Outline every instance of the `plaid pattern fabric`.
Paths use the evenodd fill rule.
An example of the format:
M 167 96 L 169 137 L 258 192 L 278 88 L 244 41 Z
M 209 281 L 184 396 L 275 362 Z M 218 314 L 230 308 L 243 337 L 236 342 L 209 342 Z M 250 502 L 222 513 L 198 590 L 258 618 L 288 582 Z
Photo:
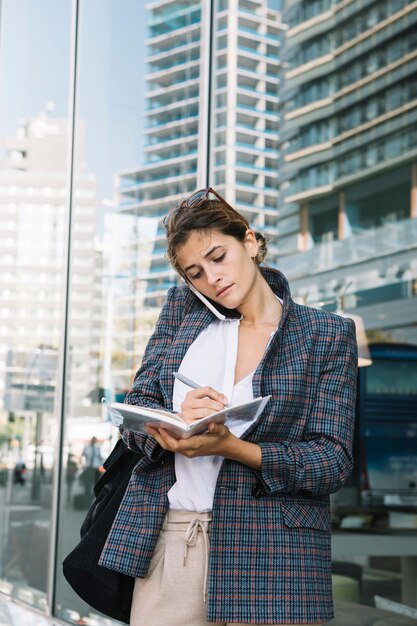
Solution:
M 262 268 L 264 276 L 275 293 L 284 300 L 281 325 L 253 378 L 254 396 L 271 394 L 271 399 L 260 417 L 244 434 L 243 438 L 259 444 L 262 449 L 262 467 L 260 472 L 226 458 L 219 473 L 214 500 L 209 568 L 208 621 L 241 622 L 258 624 L 309 623 L 330 620 L 333 615 L 331 577 L 329 494 L 339 490 L 352 468 L 351 448 L 353 433 L 356 389 L 357 351 L 354 323 L 339 316 L 296 304 L 291 299 L 287 281 L 279 271 Z M 145 576 L 168 504 L 167 493 L 175 480 L 173 454 L 165 452 L 149 437 L 124 432 L 123 436 L 131 448 L 139 448 L 147 454 L 138 463 L 100 559 L 100 565 L 138 577 Z M 205 307 L 194 310 L 195 296 L 185 287 L 174 287 L 170 291 L 126 402 L 172 409 L 173 371 L 177 370 L 189 346 L 214 317 Z

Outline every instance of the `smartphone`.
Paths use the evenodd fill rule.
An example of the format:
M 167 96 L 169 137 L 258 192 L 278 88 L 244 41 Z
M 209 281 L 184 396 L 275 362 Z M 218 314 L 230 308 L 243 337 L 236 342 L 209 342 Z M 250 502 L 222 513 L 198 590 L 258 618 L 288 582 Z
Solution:
M 237 310 L 233 309 L 228 309 L 211 300 L 206 297 L 193 286 L 189 281 L 185 280 L 187 286 L 196 296 L 217 318 L 221 320 L 234 319 L 240 319 L 242 316 Z

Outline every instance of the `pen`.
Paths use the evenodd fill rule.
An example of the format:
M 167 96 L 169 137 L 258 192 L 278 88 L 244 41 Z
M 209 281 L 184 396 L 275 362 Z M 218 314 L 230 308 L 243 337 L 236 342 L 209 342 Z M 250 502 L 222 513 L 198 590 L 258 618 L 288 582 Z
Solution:
M 174 377 L 188 386 L 194 389 L 198 389 L 202 387 L 202 385 L 200 385 L 187 377 L 178 372 L 173 372 Z M 226 404 L 225 406 L 226 408 L 230 405 Z
M 188 386 L 194 389 L 198 389 L 202 387 L 202 385 L 200 385 L 178 372 L 173 372 L 174 377 Z

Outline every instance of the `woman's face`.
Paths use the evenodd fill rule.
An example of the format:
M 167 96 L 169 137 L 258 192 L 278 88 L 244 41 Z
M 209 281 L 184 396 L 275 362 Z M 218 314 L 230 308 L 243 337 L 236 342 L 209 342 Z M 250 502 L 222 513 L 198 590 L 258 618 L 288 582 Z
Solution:
M 177 253 L 177 260 L 182 272 L 198 291 L 207 297 L 229 309 L 237 309 L 250 298 L 255 282 L 260 275 L 254 259 L 258 251 L 258 245 L 253 231 L 249 229 L 246 233 L 245 240 L 241 242 L 232 236 L 226 235 L 216 230 L 204 231 L 192 231 L 186 243 L 181 246 Z

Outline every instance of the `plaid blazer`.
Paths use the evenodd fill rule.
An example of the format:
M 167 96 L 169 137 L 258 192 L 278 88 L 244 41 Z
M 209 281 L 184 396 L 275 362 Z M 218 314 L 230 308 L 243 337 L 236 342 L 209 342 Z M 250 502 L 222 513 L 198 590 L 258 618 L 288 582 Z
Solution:
M 262 624 L 322 622 L 333 618 L 331 574 L 329 495 L 341 487 L 352 469 L 351 447 L 354 425 L 357 364 L 357 348 L 354 323 L 342 317 L 293 303 L 286 278 L 278 271 L 262 267 L 262 273 L 274 292 L 283 299 L 283 312 L 280 325 L 253 377 L 253 396 L 272 394 L 271 399 L 257 421 L 244 433 L 243 438 L 262 447 L 262 468 L 258 471 L 229 459 L 223 462 L 216 486 L 212 515 L 207 614 L 208 621 L 239 622 Z M 123 435 L 130 448 L 142 450 L 146 455 L 138 462 L 100 558 L 100 565 L 137 577 L 145 577 L 168 505 L 167 493 L 175 481 L 174 454 L 165 451 L 150 437 L 125 431 Z M 173 371 L 177 370 L 188 348 L 202 330 L 216 318 L 208 309 L 193 306 L 197 299 L 186 286 L 171 288 L 126 401 L 135 404 L 172 409 Z

